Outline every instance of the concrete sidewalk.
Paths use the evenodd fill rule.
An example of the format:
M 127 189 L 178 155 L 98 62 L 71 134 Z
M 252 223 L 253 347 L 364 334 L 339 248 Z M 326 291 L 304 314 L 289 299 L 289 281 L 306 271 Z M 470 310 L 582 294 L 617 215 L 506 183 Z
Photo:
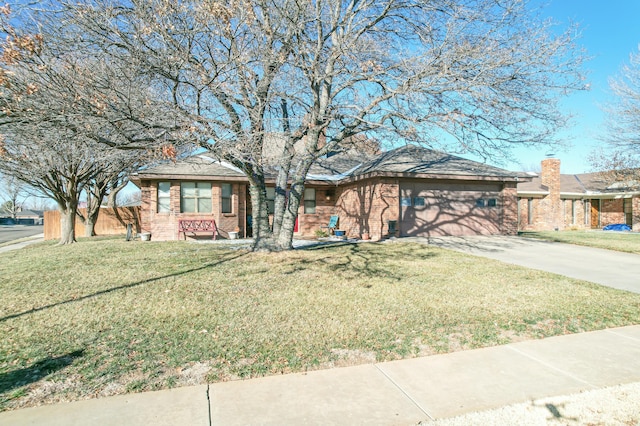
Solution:
M 460 414 L 489 409 L 549 396 L 561 395 L 626 383 L 640 382 L 640 325 L 522 342 L 502 346 L 406 360 L 215 384 L 61 404 L 0 413 L 0 425 L 155 425 L 347 425 L 358 424 L 381 425 L 411 425 L 424 420 L 452 417 Z
M 0 253 L 5 252 L 16 250 L 20 249 L 32 244 L 38 243 L 44 241 L 44 234 L 43 233 L 23 238 L 15 242 L 4 243 L 4 245 L 0 246 Z

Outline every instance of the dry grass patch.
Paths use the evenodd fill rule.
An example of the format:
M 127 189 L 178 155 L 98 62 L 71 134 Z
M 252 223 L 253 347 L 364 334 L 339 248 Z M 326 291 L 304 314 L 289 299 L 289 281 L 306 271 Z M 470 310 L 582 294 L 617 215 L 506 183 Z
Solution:
M 423 245 L 402 243 L 329 246 L 276 254 L 253 253 L 207 244 L 106 241 L 84 241 L 66 248 L 43 244 L 0 255 L 0 334 L 0 409 L 9 409 L 29 405 L 194 384 L 404 358 L 500 344 L 517 340 L 640 323 L 640 296 L 566 278 Z

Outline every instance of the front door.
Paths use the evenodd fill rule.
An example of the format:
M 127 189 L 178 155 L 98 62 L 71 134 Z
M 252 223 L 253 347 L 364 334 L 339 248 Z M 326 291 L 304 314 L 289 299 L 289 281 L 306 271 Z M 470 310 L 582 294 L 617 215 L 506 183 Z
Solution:
M 592 229 L 596 229 L 600 227 L 600 201 L 602 200 L 596 199 L 592 199 L 591 202 L 591 227 Z

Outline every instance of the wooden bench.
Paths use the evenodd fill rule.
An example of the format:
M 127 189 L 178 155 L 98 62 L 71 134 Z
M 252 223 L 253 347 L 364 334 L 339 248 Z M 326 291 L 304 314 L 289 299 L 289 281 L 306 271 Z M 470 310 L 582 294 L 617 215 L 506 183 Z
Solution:
M 181 232 L 184 236 L 185 241 L 186 240 L 188 232 L 194 234 L 201 232 L 213 232 L 213 240 L 216 240 L 218 236 L 218 229 L 214 219 L 179 219 L 178 223 L 179 225 L 179 239 Z

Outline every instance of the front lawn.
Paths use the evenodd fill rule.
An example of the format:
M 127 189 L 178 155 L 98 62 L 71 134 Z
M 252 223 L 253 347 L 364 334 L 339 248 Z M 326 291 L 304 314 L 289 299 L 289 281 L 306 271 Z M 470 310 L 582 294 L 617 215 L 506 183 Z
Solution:
M 637 254 L 640 254 L 640 233 L 632 232 L 627 232 L 579 230 L 577 231 L 550 231 L 522 232 L 520 236 L 552 241 L 612 250 Z
M 396 243 L 329 246 L 276 254 L 252 253 L 212 244 L 133 242 L 110 240 L 84 240 L 71 246 L 58 247 L 45 243 L 0 255 L 0 410 L 25 406 L 225 380 L 229 380 L 426 355 L 500 344 L 512 341 L 640 323 L 640 296 L 567 278 L 424 245 Z

